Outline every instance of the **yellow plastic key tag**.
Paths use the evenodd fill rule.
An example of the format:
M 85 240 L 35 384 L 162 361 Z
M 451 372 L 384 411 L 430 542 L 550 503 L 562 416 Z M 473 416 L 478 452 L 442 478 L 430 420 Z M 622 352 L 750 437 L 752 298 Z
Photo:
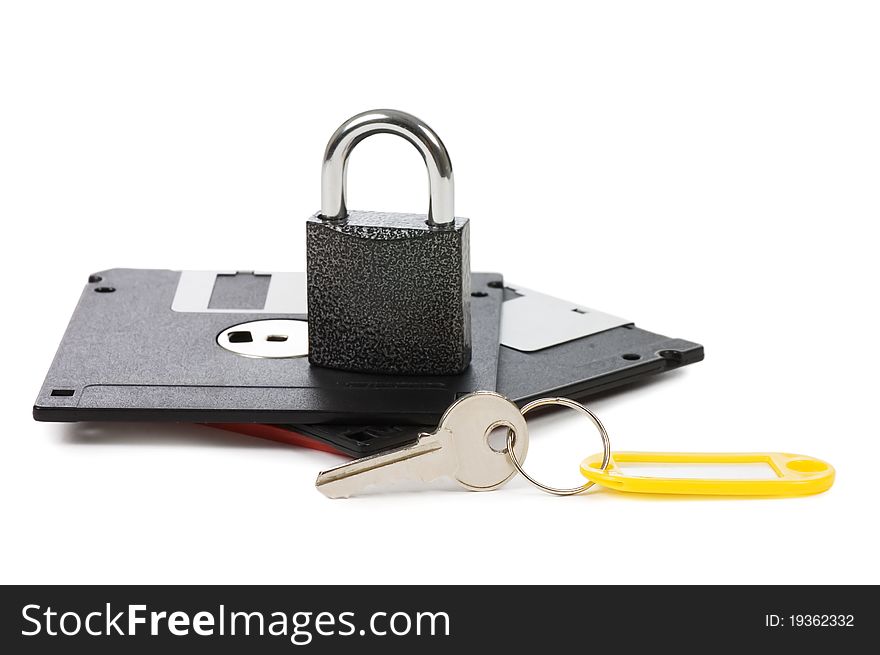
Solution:
M 603 454 L 592 455 L 581 463 L 581 472 L 586 478 L 598 485 L 618 491 L 639 493 L 750 496 L 791 496 L 815 494 L 826 491 L 834 483 L 835 471 L 831 465 L 821 460 L 807 456 L 785 453 L 680 453 L 614 452 L 606 469 L 602 470 Z

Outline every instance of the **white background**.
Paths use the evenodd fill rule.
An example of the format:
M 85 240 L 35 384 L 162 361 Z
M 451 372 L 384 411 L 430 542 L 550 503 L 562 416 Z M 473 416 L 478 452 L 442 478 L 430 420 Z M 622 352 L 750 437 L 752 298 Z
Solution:
M 202 583 L 456 582 L 605 583 L 664 582 L 878 583 L 878 392 L 877 225 L 880 214 L 880 16 L 871 2 L 542 3 L 284 2 L 3 3 L 0 16 L 0 216 L 2 223 L 2 441 L 0 578 L 3 582 Z M 838 469 L 836 485 L 823 496 L 778 500 L 647 498 L 601 493 L 564 499 L 547 496 L 518 479 L 494 494 L 460 492 L 447 485 L 332 502 L 313 489 L 314 475 L 340 458 L 200 427 L 147 425 L 71 426 L 33 423 L 30 409 L 88 273 L 110 267 L 304 270 L 304 219 L 318 209 L 320 160 L 327 137 L 348 115 L 381 106 L 405 109 L 425 119 L 443 138 L 455 162 L 457 214 L 471 218 L 473 270 L 502 272 L 512 281 L 634 320 L 647 329 L 705 344 L 705 362 L 591 403 L 621 450 L 795 451 L 827 459 Z M 381 135 L 362 144 L 351 159 L 349 196 L 352 208 L 425 212 L 428 186 L 418 154 L 404 141 Z M 600 446 L 578 416 L 563 414 L 533 424 L 529 469 L 557 485 L 577 484 L 579 460 Z

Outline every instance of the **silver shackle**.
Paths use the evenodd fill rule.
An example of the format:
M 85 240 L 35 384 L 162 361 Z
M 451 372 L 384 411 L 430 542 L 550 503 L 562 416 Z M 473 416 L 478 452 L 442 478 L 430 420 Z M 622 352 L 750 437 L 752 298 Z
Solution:
M 347 120 L 334 133 L 326 146 L 322 169 L 322 209 L 319 217 L 326 220 L 341 220 L 348 216 L 346 198 L 348 158 L 354 147 L 368 136 L 379 133 L 388 133 L 401 136 L 415 146 L 424 160 L 428 170 L 430 197 L 427 224 L 439 227 L 452 226 L 454 222 L 454 183 L 452 167 L 448 152 L 437 134 L 426 124 L 415 116 L 401 111 L 389 109 L 376 109 L 359 114 Z

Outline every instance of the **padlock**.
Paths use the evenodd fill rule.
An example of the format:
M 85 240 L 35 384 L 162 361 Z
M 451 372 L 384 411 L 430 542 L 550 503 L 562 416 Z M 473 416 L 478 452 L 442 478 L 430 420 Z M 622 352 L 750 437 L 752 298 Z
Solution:
M 455 375 L 467 369 L 471 358 L 469 220 L 454 217 L 454 179 L 449 153 L 436 133 L 421 120 L 405 112 L 385 109 L 362 112 L 343 123 L 330 138 L 325 151 L 322 170 L 322 210 L 307 220 L 307 276 L 309 356 L 312 365 L 343 370 L 404 375 Z M 352 149 L 365 138 L 376 133 L 396 134 L 411 142 L 422 155 L 428 170 L 430 201 L 427 215 L 380 212 L 348 211 L 346 201 L 347 162 Z

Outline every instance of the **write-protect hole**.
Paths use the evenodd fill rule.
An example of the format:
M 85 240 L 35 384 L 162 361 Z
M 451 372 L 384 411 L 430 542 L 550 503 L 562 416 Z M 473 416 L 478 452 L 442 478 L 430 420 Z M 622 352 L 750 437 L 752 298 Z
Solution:
M 50 395 L 54 397 L 70 397 L 75 394 L 75 390 L 71 389 L 53 389 Z
M 487 286 L 494 289 L 500 289 L 504 286 L 502 281 L 498 280 L 494 280 L 487 283 Z
M 94 274 L 93 274 L 88 277 L 88 282 L 91 283 L 98 283 L 102 281 L 103 280 L 102 276 Z
M 228 341 L 231 343 L 249 343 L 253 342 L 253 337 L 251 331 L 234 331 L 228 333 Z
M 622 359 L 629 361 L 636 361 L 642 358 L 641 357 L 640 355 L 635 353 L 626 353 L 622 355 L 621 354 Z
M 266 337 L 266 341 L 273 342 L 286 342 L 288 339 L 288 335 L 273 334 Z
M 354 440 L 360 445 L 367 445 L 375 439 L 376 435 L 372 434 L 367 431 L 360 431 L 345 435 Z

